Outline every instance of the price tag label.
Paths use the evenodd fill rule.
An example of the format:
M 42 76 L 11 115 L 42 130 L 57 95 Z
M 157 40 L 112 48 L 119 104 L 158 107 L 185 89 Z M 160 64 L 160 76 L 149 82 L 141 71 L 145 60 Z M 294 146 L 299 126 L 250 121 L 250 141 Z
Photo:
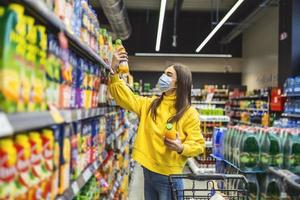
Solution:
M 74 194 L 77 194 L 79 192 L 79 188 L 77 182 L 74 182 L 72 185 L 72 189 Z
M 7 117 L 4 113 L 0 113 L 0 136 L 3 136 L 12 135 L 14 131 L 13 132 L 13 128 L 12 126 L 7 118 Z
M 77 117 L 76 115 L 77 120 L 83 119 L 82 118 L 82 110 L 81 109 L 77 109 L 76 112 Z
M 52 117 L 52 119 L 53 119 L 55 123 L 63 123 L 64 121 L 64 119 L 62 115 L 59 111 L 55 106 L 49 105 L 50 113 Z
M 92 175 L 91 169 L 90 171 L 89 169 L 87 170 L 83 173 L 83 178 L 86 183 L 90 178 Z
M 212 101 L 214 94 L 215 93 L 208 93 L 206 99 L 207 104 L 208 103 L 212 102 Z

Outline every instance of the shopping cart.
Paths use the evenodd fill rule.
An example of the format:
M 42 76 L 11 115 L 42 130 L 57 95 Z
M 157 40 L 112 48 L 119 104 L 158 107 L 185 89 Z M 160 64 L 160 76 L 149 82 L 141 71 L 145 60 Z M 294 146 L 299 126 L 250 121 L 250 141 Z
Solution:
M 248 200 L 248 182 L 246 178 L 242 175 L 234 174 L 202 174 L 198 175 L 192 174 L 183 174 L 179 175 L 169 175 L 169 182 L 171 190 L 173 200 L 210 200 L 214 196 L 222 196 L 226 200 Z M 184 188 L 181 190 L 176 189 L 176 182 L 178 179 L 182 179 L 184 183 Z

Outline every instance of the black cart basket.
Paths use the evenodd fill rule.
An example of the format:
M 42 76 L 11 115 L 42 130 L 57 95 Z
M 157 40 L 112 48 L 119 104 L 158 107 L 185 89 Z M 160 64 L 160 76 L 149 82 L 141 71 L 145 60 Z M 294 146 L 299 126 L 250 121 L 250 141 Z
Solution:
M 192 174 L 183 174 L 179 175 L 169 175 L 169 182 L 172 194 L 172 200 L 207 200 L 211 199 L 214 195 L 218 196 L 222 196 L 226 200 L 248 200 L 248 182 L 246 178 L 242 175 L 234 174 L 202 174 L 198 175 Z M 176 180 L 181 179 L 184 183 L 184 189 L 176 189 Z

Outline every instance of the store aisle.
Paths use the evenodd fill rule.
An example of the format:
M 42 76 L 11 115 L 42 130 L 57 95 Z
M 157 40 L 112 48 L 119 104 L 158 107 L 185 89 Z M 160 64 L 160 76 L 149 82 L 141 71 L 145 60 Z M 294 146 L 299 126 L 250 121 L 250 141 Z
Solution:
M 132 182 L 129 188 L 129 200 L 144 200 L 144 183 L 143 170 L 141 166 L 137 164 L 136 165 L 132 176 Z

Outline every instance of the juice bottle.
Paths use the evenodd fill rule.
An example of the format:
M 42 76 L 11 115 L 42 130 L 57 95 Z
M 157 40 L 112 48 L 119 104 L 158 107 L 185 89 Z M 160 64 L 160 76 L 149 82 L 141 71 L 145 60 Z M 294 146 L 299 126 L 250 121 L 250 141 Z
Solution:
M 28 198 L 28 199 L 33 200 L 37 200 L 42 198 L 42 190 L 39 184 L 40 184 L 43 179 L 43 175 L 42 160 L 42 141 L 39 132 L 33 132 L 29 133 L 29 139 L 31 151 L 31 159 L 30 157 L 31 169 L 30 176 L 32 179 L 32 186 L 29 191 Z
M 14 199 L 15 186 L 14 181 L 15 183 L 16 173 L 16 166 L 17 153 L 13 143 L 13 139 L 1 139 L 0 142 L 0 161 L 1 159 L 0 166 L 0 199 L 7 199 L 9 200 Z
M 26 50 L 26 59 L 28 62 L 28 67 L 23 69 L 26 70 L 26 78 L 30 78 L 30 83 L 25 85 L 25 91 L 24 95 L 27 102 L 28 94 L 28 89 L 26 88 L 30 87 L 29 96 L 29 101 L 27 106 L 28 112 L 32 112 L 39 109 L 38 104 L 37 98 L 38 98 L 37 90 L 38 86 L 37 75 L 36 67 L 37 63 L 37 56 L 38 52 L 37 43 L 37 30 L 35 24 L 34 26 L 35 20 L 31 17 L 27 16 L 25 17 L 26 25 L 26 39 L 27 43 Z
M 44 173 L 43 178 L 44 176 L 44 179 L 41 185 L 42 191 L 42 198 L 45 199 L 50 199 L 51 197 L 51 189 L 52 183 L 51 176 L 53 175 L 52 173 L 54 169 L 53 159 L 54 157 L 54 138 L 53 131 L 50 129 L 46 129 L 42 132 L 41 136 L 43 148 L 42 153 L 43 158 L 43 162 L 42 166 Z
M 129 69 L 128 62 L 126 61 L 122 61 L 119 63 L 118 72 L 119 73 L 129 73 Z M 117 39 L 115 43 L 117 44 L 115 44 L 116 46 L 116 51 L 126 52 L 124 51 L 126 51 L 123 45 L 122 46 L 122 41 L 119 39 Z
M 47 60 L 47 51 L 48 47 L 47 44 L 47 40 L 46 27 L 39 25 L 37 27 L 36 25 L 37 33 L 37 47 L 36 49 L 38 50 L 37 55 L 37 63 L 35 67 L 36 75 L 34 83 L 36 84 L 34 88 L 35 88 L 35 90 L 34 94 L 35 94 L 34 98 L 37 103 L 39 110 L 44 111 L 47 109 L 46 100 L 46 86 L 47 82 L 45 74 L 45 68 Z
M 30 166 L 31 168 L 30 161 L 31 153 L 29 140 L 27 135 L 23 134 L 18 134 L 15 139 L 14 145 L 16 149 L 17 153 L 17 163 L 16 161 L 17 178 L 15 184 L 16 184 L 15 199 L 20 200 L 26 200 L 28 195 L 27 193 L 29 189 L 32 185 L 30 175 L 29 177 L 30 171 Z
M 70 171 L 71 151 L 71 147 L 70 138 L 71 132 L 70 134 L 71 129 L 69 125 L 64 125 L 66 126 L 62 126 L 62 131 L 60 137 L 60 151 L 61 149 L 60 156 L 60 164 L 59 169 L 60 167 L 60 173 L 59 190 L 59 194 L 63 194 L 63 193 L 70 185 Z
M 298 131 L 296 130 L 289 130 L 287 133 L 287 137 L 284 144 L 284 158 L 285 168 L 293 172 L 294 173 L 300 173 L 300 136 Z
M 269 125 L 269 114 L 265 112 L 262 117 L 261 123 L 263 127 L 268 127 Z
M 21 79 L 20 75 L 21 71 L 21 68 L 25 66 L 25 51 L 26 41 L 24 40 L 26 33 L 25 25 L 24 20 L 24 7 L 18 4 L 13 3 L 6 9 L 2 7 L 0 9 L 0 71 L 0 108 L 5 111 L 8 112 L 24 111 L 24 103 L 22 99 L 21 90 Z
M 177 132 L 176 132 L 175 128 L 172 123 L 167 123 L 165 129 L 165 137 L 168 139 L 172 140 L 176 140 L 176 136 Z
M 71 133 L 71 180 L 76 180 L 80 174 L 81 170 L 80 172 L 79 165 L 80 165 L 79 158 L 79 142 L 81 129 L 80 124 L 79 122 L 75 122 L 71 125 L 73 125 L 73 130 Z
M 53 173 L 51 179 L 52 180 L 51 187 L 51 200 L 54 200 L 57 196 L 59 193 L 59 182 L 60 156 L 60 151 L 61 153 L 60 146 L 60 134 L 61 130 L 59 126 L 53 126 L 52 128 L 54 136 L 53 157 Z

